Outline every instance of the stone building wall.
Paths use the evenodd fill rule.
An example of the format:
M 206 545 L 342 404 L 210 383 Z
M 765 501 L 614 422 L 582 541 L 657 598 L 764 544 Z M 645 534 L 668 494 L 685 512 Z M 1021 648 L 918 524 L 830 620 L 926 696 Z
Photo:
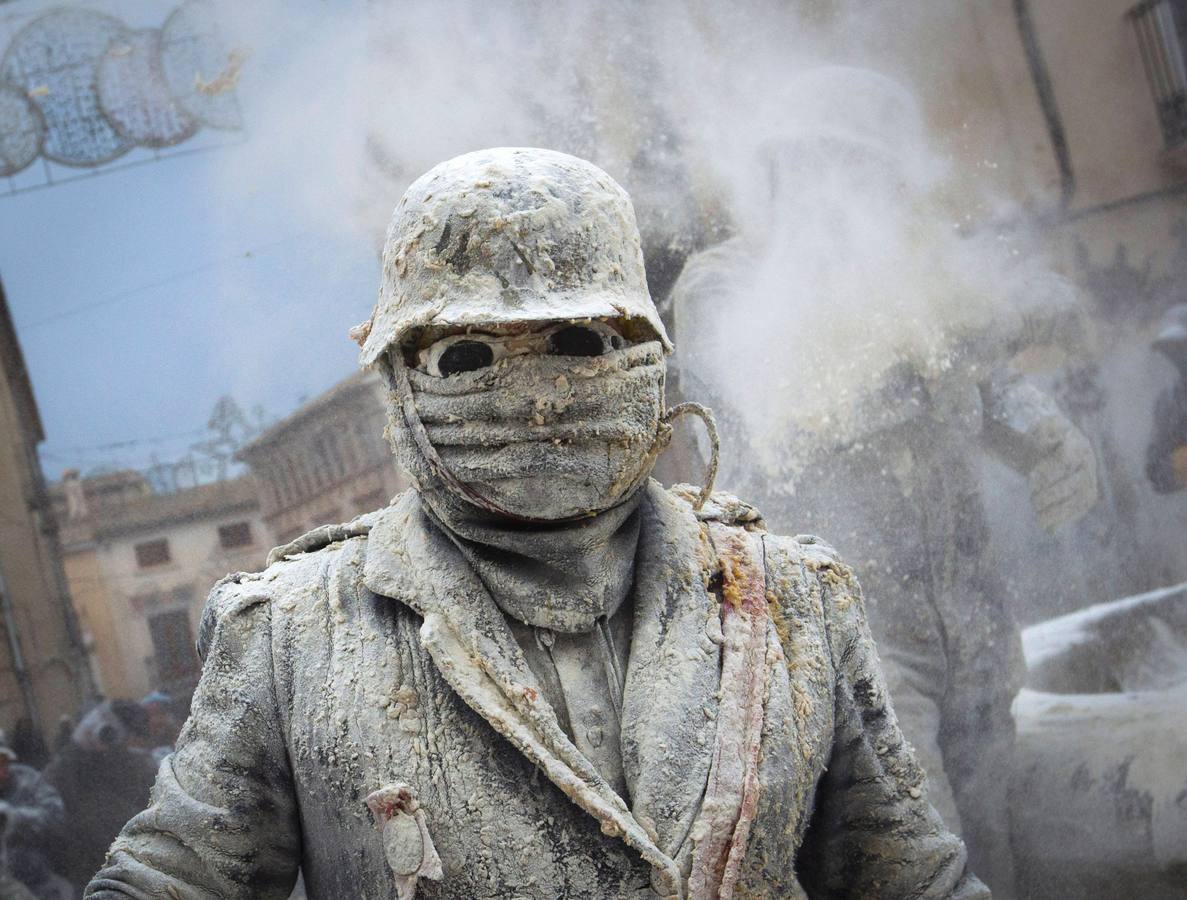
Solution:
M 73 715 L 88 699 L 92 691 L 89 670 L 78 636 L 62 569 L 56 529 L 35 448 L 45 438 L 28 377 L 3 294 L 0 288 L 0 725 L 21 751 L 34 745 L 37 736 L 49 741 L 61 713 Z

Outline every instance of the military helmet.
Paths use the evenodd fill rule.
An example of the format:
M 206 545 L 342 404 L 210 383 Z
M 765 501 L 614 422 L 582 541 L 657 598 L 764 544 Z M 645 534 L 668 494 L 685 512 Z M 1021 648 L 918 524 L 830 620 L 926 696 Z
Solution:
M 642 339 L 661 340 L 666 351 L 672 348 L 648 290 L 636 218 L 628 195 L 608 174 L 590 163 L 560 152 L 529 148 L 496 148 L 465 154 L 435 166 L 411 185 L 396 208 L 386 237 L 380 294 L 370 321 L 360 328 L 362 366 L 372 365 L 386 350 L 424 328 L 499 326 L 522 322 L 616 318 Z

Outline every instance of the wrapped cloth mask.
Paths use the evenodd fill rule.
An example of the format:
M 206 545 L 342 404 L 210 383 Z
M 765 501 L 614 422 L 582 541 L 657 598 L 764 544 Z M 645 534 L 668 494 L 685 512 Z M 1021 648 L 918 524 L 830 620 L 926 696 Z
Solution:
M 442 489 L 471 504 L 516 519 L 539 523 L 558 522 L 594 516 L 624 501 L 643 483 L 671 433 L 661 416 L 665 367 L 661 343 L 652 341 L 590 358 L 532 355 L 506 358 L 479 370 L 439 378 L 395 364 L 392 438 L 399 458 L 429 498 Z M 418 427 L 424 440 L 416 440 Z
M 385 369 L 393 390 L 389 396 L 390 437 L 399 460 L 415 479 L 425 509 L 467 558 L 501 610 L 521 622 L 570 633 L 590 631 L 598 618 L 611 616 L 628 594 L 633 579 L 642 487 L 672 431 L 661 418 L 665 366 L 662 347 L 658 340 L 593 357 L 531 355 L 505 358 L 486 368 L 441 378 L 405 368 L 401 359 Z
M 475 371 L 440 377 L 408 369 L 401 358 L 390 358 L 382 368 L 389 382 L 389 435 L 400 463 L 413 475 L 425 512 L 457 546 L 504 613 L 523 623 L 566 633 L 589 632 L 599 618 L 611 617 L 632 588 L 643 485 L 671 436 L 670 419 L 690 413 L 703 417 L 714 449 L 707 480 L 695 505 L 699 508 L 710 492 L 716 467 L 716 431 L 709 411 L 689 402 L 663 412 L 665 364 L 661 342 L 651 341 L 591 357 L 530 355 L 508 357 Z

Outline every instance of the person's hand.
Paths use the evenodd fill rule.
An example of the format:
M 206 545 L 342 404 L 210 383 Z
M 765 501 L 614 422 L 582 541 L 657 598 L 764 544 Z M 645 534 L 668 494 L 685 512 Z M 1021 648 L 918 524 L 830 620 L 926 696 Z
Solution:
M 986 434 L 990 445 L 1007 464 L 1028 477 L 1032 502 L 1040 524 L 1049 531 L 1082 518 L 1098 500 L 1097 462 L 1091 442 L 1060 409 L 1052 397 L 1024 380 L 1013 376 L 1008 371 L 997 373 L 981 385 Z
M 1058 441 L 1049 444 L 1029 474 L 1032 503 L 1041 525 L 1048 530 L 1053 530 L 1063 525 L 1083 518 L 1099 498 L 1095 454 L 1089 439 L 1067 420 Z M 1187 475 L 1187 451 L 1183 458 L 1185 475 Z
M 1171 454 L 1171 465 L 1177 481 L 1181 486 L 1187 487 L 1187 445 L 1176 448 Z

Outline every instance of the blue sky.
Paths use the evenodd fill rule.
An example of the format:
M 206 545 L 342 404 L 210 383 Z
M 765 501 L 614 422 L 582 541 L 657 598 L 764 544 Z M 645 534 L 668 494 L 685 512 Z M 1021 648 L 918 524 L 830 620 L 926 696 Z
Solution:
M 281 178 L 250 178 L 262 152 L 276 152 L 256 112 L 268 99 L 266 87 L 271 73 L 281 68 L 294 42 L 317 32 L 306 27 L 295 32 L 275 28 L 257 35 L 238 90 L 246 126 L 242 136 L 205 132 L 178 150 L 208 148 L 12 196 L 0 196 L 0 272 L 30 371 L 47 437 L 42 449 L 45 472 L 52 480 L 69 466 L 144 465 L 154 451 L 164 460 L 180 456 L 199 436 L 218 397 L 230 393 L 246 410 L 258 405 L 278 416 L 354 371 L 355 346 L 345 337 L 348 327 L 368 316 L 378 281 L 375 244 L 351 229 L 312 228 L 294 213 Z M 115 15 L 134 27 L 159 26 L 176 3 L 110 0 L 86 5 Z M 21 17 L 58 4 L 19 0 L 3 6 L 8 28 Z M 304 158 L 316 158 L 317 128 L 311 126 Z M 290 8 L 318 6 L 298 0 Z
M 430 0 L 209 0 L 217 5 L 227 47 L 251 50 L 237 89 L 245 126 L 242 136 L 203 132 L 166 159 L 9 197 L 0 180 L 0 267 L 46 425 L 45 469 L 54 478 L 66 467 L 144 466 L 154 452 L 164 460 L 180 457 L 199 437 L 217 398 L 230 393 L 242 407 L 280 415 L 354 371 L 354 349 L 344 334 L 370 312 L 378 281 L 377 244 L 403 182 L 456 154 L 488 146 L 550 146 L 583 154 L 623 181 L 664 239 L 730 193 L 730 202 L 747 198 L 753 151 L 783 119 L 748 101 L 757 88 L 788 79 L 819 55 L 795 15 L 724 15 L 709 23 L 623 0 L 605 4 L 555 3 L 548 17 L 534 16 L 532 4 L 440 3 Z M 655 179 L 646 161 L 656 127 L 673 128 L 689 171 L 697 172 L 693 198 L 679 179 Z M 180 0 L 70 0 L 117 17 L 133 28 L 160 27 Z M 0 4 L 0 47 L 22 23 L 60 0 L 13 0 Z M 368 134 L 382 150 L 385 171 L 365 158 Z M 660 141 L 651 164 L 668 167 Z

